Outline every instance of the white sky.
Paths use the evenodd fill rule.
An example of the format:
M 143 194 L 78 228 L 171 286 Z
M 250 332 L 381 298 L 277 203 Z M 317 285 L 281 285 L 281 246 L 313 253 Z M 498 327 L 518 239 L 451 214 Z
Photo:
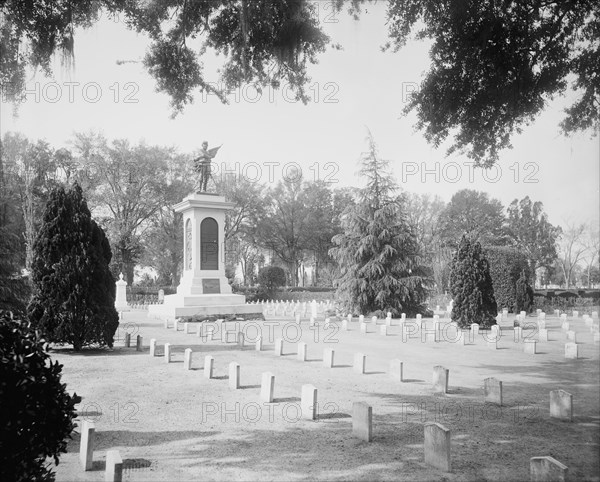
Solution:
M 507 205 L 514 199 L 529 195 L 533 201 L 542 201 L 552 223 L 589 222 L 598 225 L 600 202 L 600 140 L 588 133 L 565 137 L 559 133 L 558 124 L 563 116 L 562 111 L 574 98 L 564 97 L 549 103 L 544 113 L 520 135 L 513 138 L 513 149 L 504 151 L 497 170 L 488 175 L 494 182 L 484 180 L 481 170 L 476 170 L 471 180 L 466 157 L 458 155 L 446 158 L 444 149 L 433 149 L 413 127 L 414 116 L 401 117 L 406 92 L 417 85 L 428 66 L 427 45 L 421 42 L 411 42 L 398 53 L 379 51 L 387 39 L 384 3 L 370 5 L 357 23 L 343 13 L 333 18 L 337 23 L 326 22 L 330 13 L 320 2 L 320 17 L 327 32 L 344 50 L 329 49 L 309 71 L 313 87 L 310 92 L 319 96 L 307 105 L 289 100 L 292 96 L 281 91 L 264 91 L 261 97 L 250 87 L 237 96 L 231 94 L 229 105 L 223 105 L 214 96 L 200 97 L 173 120 L 167 96 L 155 92 L 153 80 L 139 63 L 116 64 L 116 60 L 141 60 L 149 43 L 146 38 L 126 29 L 123 23 L 105 18 L 91 30 L 75 32 L 75 68 L 70 71 L 57 67 L 54 79 L 47 79 L 38 73 L 27 82 L 33 91 L 39 85 L 39 94 L 30 94 L 15 119 L 10 105 L 3 103 L 0 115 L 1 132 L 20 131 L 32 139 L 45 138 L 53 147 L 68 146 L 73 132 L 93 130 L 103 132 L 108 139 L 125 138 L 134 143 L 144 140 L 151 144 L 176 146 L 180 152 L 193 152 L 205 139 L 212 146 L 224 144 L 216 159 L 217 163 L 238 163 L 239 171 L 253 178 L 257 177 L 256 162 L 261 169 L 260 182 L 270 182 L 270 169 L 275 181 L 279 180 L 286 165 L 298 162 L 307 178 L 319 177 L 338 182 L 336 186 L 361 185 L 356 175 L 360 153 L 366 149 L 365 137 L 367 126 L 375 137 L 381 156 L 391 160 L 399 182 L 407 191 L 437 194 L 447 201 L 461 188 L 484 190 Z M 206 80 L 217 82 L 218 62 L 212 58 L 204 60 Z M 64 82 L 79 82 L 70 87 Z M 424 168 L 431 174 L 422 176 Z

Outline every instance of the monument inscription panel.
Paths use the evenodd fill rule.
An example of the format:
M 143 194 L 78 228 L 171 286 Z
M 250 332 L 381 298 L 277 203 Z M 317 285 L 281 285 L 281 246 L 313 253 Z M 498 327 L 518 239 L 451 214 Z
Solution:
M 219 279 L 202 279 L 203 293 L 206 294 L 220 294 L 220 283 Z

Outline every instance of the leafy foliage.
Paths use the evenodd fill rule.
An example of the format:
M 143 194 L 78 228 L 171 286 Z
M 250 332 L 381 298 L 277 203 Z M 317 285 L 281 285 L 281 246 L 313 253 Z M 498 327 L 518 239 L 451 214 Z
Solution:
M 478 240 L 483 245 L 502 245 L 506 242 L 504 228 L 505 218 L 502 204 L 496 199 L 490 199 L 487 193 L 467 189 L 463 189 L 454 194 L 448 204 L 440 215 L 439 223 L 441 231 L 440 235 L 444 246 L 456 248 L 463 234 L 467 234 L 473 240 Z
M 55 476 L 46 461 L 46 457 L 52 457 L 57 465 L 60 454 L 66 452 L 66 440 L 74 429 L 73 420 L 76 416 L 75 405 L 81 401 L 77 394 L 69 395 L 66 390 L 66 385 L 61 382 L 62 365 L 52 361 L 48 352 L 47 344 L 40 331 L 32 329 L 31 324 L 25 320 L 14 318 L 10 312 L 0 311 L 0 425 L 2 429 L 0 436 L 0 479 L 5 481 L 30 480 L 54 480 Z
M 514 312 L 519 313 L 520 311 L 524 311 L 529 312 L 533 304 L 534 293 L 532 287 L 528 284 L 528 280 L 524 270 L 521 274 L 516 283 L 515 295 L 516 299 Z
M 600 116 L 600 6 L 596 0 L 551 1 L 475 0 L 441 3 L 437 0 L 389 0 L 387 10 L 387 22 L 391 45 L 398 51 L 415 29 L 417 39 L 432 38 L 430 54 L 432 65 L 420 88 L 412 97 L 405 111 L 417 110 L 417 128 L 423 129 L 427 140 L 437 147 L 449 136 L 455 137 L 449 152 L 463 151 L 479 165 L 489 166 L 497 162 L 501 150 L 510 146 L 510 138 L 536 117 L 553 97 L 566 92 L 570 80 L 579 97 L 566 111 L 566 117 L 561 125 L 564 132 L 598 129 Z M 102 10 L 121 16 L 128 27 L 148 36 L 151 41 L 143 64 L 156 80 L 157 90 L 169 94 L 174 116 L 194 100 L 194 91 L 213 92 L 225 103 L 225 92 L 246 83 L 275 88 L 285 82 L 301 101 L 308 102 L 305 86 L 311 82 L 306 69 L 331 42 L 319 24 L 318 13 L 319 2 L 308 0 L 193 0 L 147 1 L 73 0 L 7 0 L 0 6 L 4 21 L 0 29 L 0 86 L 10 99 L 19 101 L 24 95 L 27 66 L 37 67 L 50 76 L 52 55 L 59 50 L 68 64 L 73 58 L 75 28 L 88 28 L 97 21 Z M 218 86 L 206 81 L 202 60 L 208 48 L 224 59 L 219 71 L 222 85 Z M 361 6 L 367 0 L 332 0 L 332 12 L 338 12 L 346 6 L 356 19 Z
M 556 244 L 562 230 L 549 223 L 541 202 L 532 203 L 528 196 L 519 201 L 514 200 L 507 209 L 508 213 L 507 233 L 516 247 L 528 256 L 531 275 L 535 281 L 536 268 L 551 266 L 557 256 Z
M 397 188 L 389 171 L 389 162 L 379 157 L 373 138 L 369 135 L 369 151 L 362 156 L 360 173 L 367 179 L 366 187 L 361 190 L 358 202 L 345 210 L 342 219 L 342 233 L 333 237 L 334 246 L 330 253 L 340 266 L 341 276 L 336 280 L 338 297 L 346 310 L 363 314 L 379 310 L 390 311 L 396 316 L 403 312 L 410 316 L 425 312 L 426 289 L 431 283 L 431 270 L 421 264 L 420 249 L 415 237 L 406 219 L 404 196 L 394 194 Z
M 29 317 L 34 327 L 41 329 L 51 342 L 71 343 L 76 351 L 91 343 L 112 346 L 114 334 L 118 325 L 118 315 L 114 307 L 115 295 L 114 279 L 108 268 L 111 257 L 110 245 L 101 228 L 93 221 L 79 185 L 75 184 L 68 192 L 61 187 L 53 191 L 44 213 L 42 226 L 34 243 L 34 258 L 32 266 L 33 298 L 28 308 Z
M 440 2 L 436 0 L 391 0 L 388 12 L 389 32 L 396 50 L 402 47 L 414 29 L 418 39 L 433 39 L 430 54 L 432 65 L 419 90 L 413 94 L 405 112 L 415 109 L 418 119 L 417 126 L 423 129 L 427 140 L 437 146 L 452 133 L 454 141 L 448 152 L 463 151 L 479 165 L 488 166 L 499 160 L 499 150 L 510 146 L 510 137 L 535 118 L 544 108 L 547 100 L 567 90 L 569 76 L 574 75 L 573 87 L 581 93 L 580 98 L 569 108 L 562 126 L 566 132 L 582 129 L 598 130 L 600 115 L 600 3 L 592 0 L 563 1 L 469 0 L 461 2 Z
M 277 288 L 286 284 L 286 276 L 284 271 L 281 267 L 273 266 L 268 266 L 260 269 L 258 276 L 258 282 L 267 297 L 271 299 Z
M 514 309 L 517 303 L 516 285 L 519 278 L 523 273 L 529 285 L 530 274 L 528 261 L 526 255 L 515 248 L 507 247 L 485 247 L 485 255 L 489 263 L 489 268 L 493 284 L 495 297 L 499 308 Z
M 451 316 L 452 321 L 456 321 L 461 328 L 467 328 L 473 323 L 477 323 L 483 328 L 487 328 L 496 323 L 497 305 L 488 262 L 484 256 L 479 242 L 470 240 L 468 236 L 463 236 L 453 259 L 450 280 L 453 305 Z

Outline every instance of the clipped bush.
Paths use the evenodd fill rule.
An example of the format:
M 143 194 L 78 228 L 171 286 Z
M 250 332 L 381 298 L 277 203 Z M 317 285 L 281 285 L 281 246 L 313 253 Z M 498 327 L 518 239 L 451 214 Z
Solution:
M 14 318 L 12 313 L 0 310 L 0 427 L 0 481 L 53 481 L 55 475 L 46 459 L 51 456 L 58 465 L 60 454 L 66 452 L 67 439 L 75 427 L 73 420 L 76 416 L 75 405 L 81 401 L 77 394 L 69 395 L 66 390 L 66 385 L 61 383 L 62 366 L 57 361 L 53 363 L 47 350 L 47 344 L 39 331 L 32 329 L 29 322 Z
M 462 328 L 467 328 L 473 323 L 478 323 L 481 328 L 487 328 L 496 323 L 497 308 L 492 281 L 490 274 L 488 262 L 483 255 L 480 243 L 476 241 L 472 242 L 467 236 L 463 236 L 452 261 L 452 268 L 450 277 L 451 291 L 453 298 L 453 306 L 451 317 Z
M 33 297 L 28 307 L 29 318 L 33 326 L 42 330 L 50 342 L 70 343 L 77 352 L 85 345 L 92 344 L 112 346 L 114 334 L 118 326 L 118 314 L 115 309 L 115 282 L 109 269 L 109 265 L 112 255 L 109 243 L 103 231 L 92 219 L 80 187 L 76 184 L 68 192 L 61 187 L 53 190 L 46 206 L 41 227 L 34 244 L 31 274 L 33 285 Z
M 499 308 L 502 309 L 514 310 L 517 303 L 517 281 L 524 271 L 526 282 L 529 285 L 530 275 L 530 270 L 527 258 L 522 252 L 514 248 L 506 247 L 485 247 L 484 254 L 489 264 L 489 269 L 493 285 L 495 299 Z
M 534 294 L 533 290 L 529 284 L 526 276 L 524 271 L 522 271 L 521 275 L 516 283 L 516 292 L 515 294 L 516 298 L 514 312 L 518 313 L 522 311 L 530 312 L 532 310 Z
M 286 278 L 284 270 L 280 267 L 274 266 L 268 266 L 261 269 L 258 274 L 258 281 L 260 288 L 257 294 L 258 297 L 262 297 L 266 299 L 270 299 L 278 288 L 286 284 Z

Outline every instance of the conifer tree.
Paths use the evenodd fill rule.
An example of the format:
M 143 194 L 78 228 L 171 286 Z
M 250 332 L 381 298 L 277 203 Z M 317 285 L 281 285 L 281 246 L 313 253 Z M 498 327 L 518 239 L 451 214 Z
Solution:
M 497 307 L 494 295 L 492 281 L 487 260 L 483 255 L 480 243 L 472 240 L 467 236 L 463 235 L 458 248 L 453 258 L 450 277 L 451 293 L 453 297 L 453 307 L 451 315 L 452 321 L 457 322 L 460 328 L 467 328 L 473 323 L 478 323 L 481 328 L 487 328 L 496 323 Z
M 362 156 L 360 174 L 366 178 L 368 184 L 360 191 L 358 202 L 349 206 L 342 216 L 342 233 L 332 238 L 334 246 L 329 252 L 340 266 L 341 276 L 337 281 L 337 294 L 345 309 L 354 313 L 365 314 L 377 311 L 391 311 L 395 317 L 403 312 L 410 316 L 425 312 L 426 289 L 431 282 L 431 270 L 421 265 L 420 248 L 406 219 L 404 196 L 396 194 L 398 189 L 389 170 L 389 162 L 379 157 L 374 140 L 368 133 L 369 151 Z
M 50 342 L 71 343 L 77 352 L 85 345 L 93 344 L 112 346 L 114 334 L 118 326 L 118 315 L 114 307 L 115 293 L 115 283 L 108 267 L 111 257 L 110 245 L 102 229 L 93 221 L 80 187 L 76 184 L 66 192 L 61 186 L 52 192 L 43 216 L 43 222 L 34 245 L 34 259 L 32 265 L 33 298 L 28 308 L 29 317 L 34 327 L 42 330 Z

